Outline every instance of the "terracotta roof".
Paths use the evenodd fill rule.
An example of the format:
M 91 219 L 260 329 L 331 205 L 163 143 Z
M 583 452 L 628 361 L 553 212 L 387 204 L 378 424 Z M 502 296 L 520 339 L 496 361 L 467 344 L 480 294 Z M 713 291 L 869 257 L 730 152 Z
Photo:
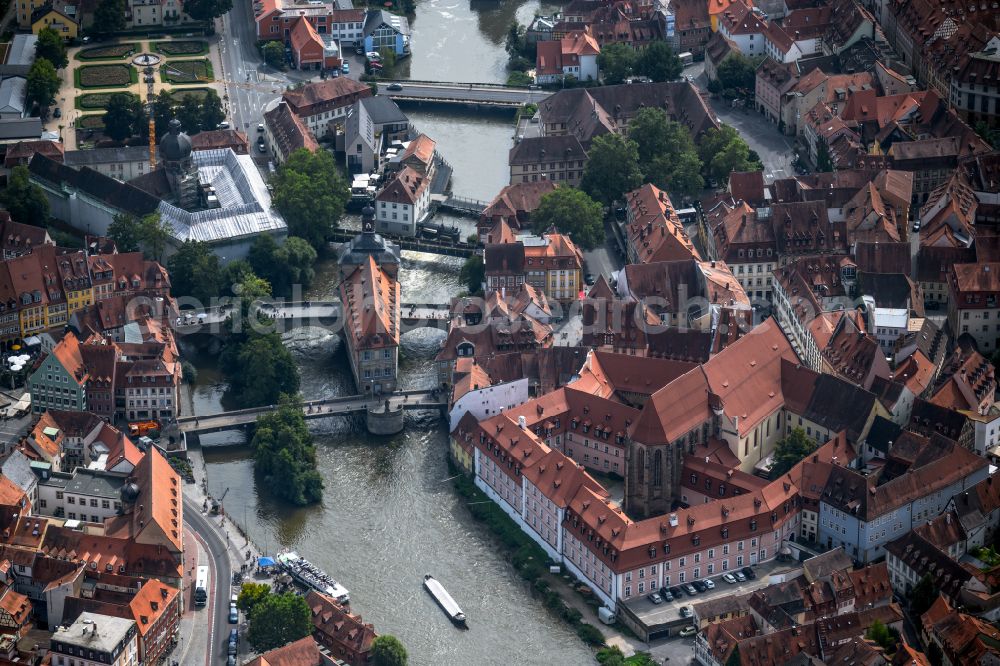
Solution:
M 546 180 L 537 182 L 517 183 L 505 186 L 482 212 L 480 219 L 494 218 L 499 217 L 505 219 L 508 223 L 523 224 L 526 220 L 521 219 L 521 215 L 529 215 L 537 209 L 543 196 L 558 187 L 553 181 Z
M 120 536 L 133 539 L 138 543 L 156 543 L 161 542 L 175 553 L 182 552 L 183 514 L 180 477 L 157 448 L 153 447 L 142 457 L 131 476 L 139 488 L 139 494 L 131 510 L 105 521 L 106 533 L 110 536 Z
M 315 138 L 298 114 L 294 112 L 288 103 L 283 102 L 264 114 L 265 123 L 269 126 L 272 137 L 282 155 L 286 156 L 298 149 L 304 148 L 312 152 L 318 150 L 319 146 Z M 331 80 L 345 79 L 348 77 L 339 77 Z
M 311 636 L 307 636 L 291 643 L 269 651 L 247 662 L 245 666 L 319 666 L 326 663 L 315 640 Z
M 298 17 L 293 25 L 289 36 L 291 47 L 295 53 L 300 54 L 303 48 L 310 44 L 323 48 L 323 44 L 322 40 L 310 21 L 302 17 Z
M 628 208 L 630 221 L 626 228 L 627 243 L 633 247 L 640 263 L 645 263 L 689 258 L 700 259 L 700 255 L 688 236 L 666 192 L 649 183 L 625 195 L 625 201 Z
M 400 159 L 404 160 L 413 157 L 425 164 L 430 164 L 436 148 L 436 142 L 425 134 L 420 134 L 415 139 L 411 140 L 402 154 Z
M 400 301 L 400 283 L 381 270 L 371 256 L 344 279 L 340 286 L 341 299 L 349 305 L 346 315 L 345 329 L 354 337 L 357 348 L 373 349 L 398 345 L 400 333 L 398 328 Z
M 995 262 L 976 264 L 956 264 L 952 267 L 953 275 L 953 283 L 958 293 L 993 292 L 1000 292 L 1000 263 Z
M 368 85 L 345 76 L 339 76 L 321 81 L 308 83 L 298 88 L 287 90 L 283 93 L 283 99 L 297 114 L 308 115 L 314 106 L 329 103 L 336 103 L 343 100 L 345 104 L 349 101 L 353 102 L 358 97 L 367 97 L 372 95 L 371 89 Z
M 20 629 L 24 624 L 28 622 L 32 612 L 32 608 L 28 597 L 13 590 L 11 587 L 5 586 L 0 590 L 0 608 L 9 615 L 15 627 L 6 627 L 9 629 Z
M 395 176 L 392 181 L 381 190 L 376 197 L 378 202 L 399 203 L 413 205 L 418 201 L 429 184 L 429 180 L 408 166 L 404 166 Z

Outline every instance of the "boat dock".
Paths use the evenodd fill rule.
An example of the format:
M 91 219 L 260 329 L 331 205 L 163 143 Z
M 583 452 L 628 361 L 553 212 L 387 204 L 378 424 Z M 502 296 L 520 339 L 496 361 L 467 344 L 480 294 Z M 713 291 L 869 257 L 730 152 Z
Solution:
M 437 602 L 449 617 L 453 623 L 460 627 L 467 628 L 465 615 L 455 601 L 440 583 L 434 578 L 428 574 L 424 578 L 424 587 Z

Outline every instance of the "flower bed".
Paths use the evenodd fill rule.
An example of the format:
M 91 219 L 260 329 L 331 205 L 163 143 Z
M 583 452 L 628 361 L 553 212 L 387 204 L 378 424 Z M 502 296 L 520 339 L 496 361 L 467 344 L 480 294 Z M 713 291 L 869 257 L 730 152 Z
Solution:
M 214 76 L 210 62 L 206 59 L 170 61 L 160 67 L 161 79 L 166 82 L 178 84 L 206 82 L 214 80 Z
M 125 43 L 94 47 L 84 49 L 77 53 L 77 59 L 82 60 L 104 60 L 113 59 L 115 60 L 130 57 L 139 51 L 140 43 Z
M 76 86 L 80 88 L 99 88 L 126 87 L 138 81 L 138 71 L 131 65 L 115 64 L 113 65 L 88 65 L 78 68 L 75 72 Z
M 101 110 L 105 109 L 111 96 L 119 93 L 106 92 L 102 93 L 87 93 L 76 96 L 75 107 L 82 110 Z
M 209 88 L 176 88 L 169 91 L 174 104 L 181 104 L 187 95 L 192 95 L 200 104 L 207 93 Z
M 103 119 L 103 114 L 82 115 L 77 122 L 79 128 L 82 129 L 103 130 L 104 126 Z
M 157 42 L 153 44 L 155 52 L 170 56 L 191 56 L 202 55 L 208 53 L 208 46 L 207 42 L 199 40 L 181 40 L 177 41 Z

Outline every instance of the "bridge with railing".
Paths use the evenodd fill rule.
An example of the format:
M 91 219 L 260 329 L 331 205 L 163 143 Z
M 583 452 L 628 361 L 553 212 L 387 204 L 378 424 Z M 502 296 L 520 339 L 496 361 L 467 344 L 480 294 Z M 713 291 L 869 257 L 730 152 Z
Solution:
M 256 326 L 270 326 L 278 333 L 297 328 L 316 327 L 337 330 L 342 324 L 342 304 L 338 301 L 314 301 L 286 302 L 280 301 L 261 301 L 254 304 Z M 400 326 L 404 331 L 425 327 L 436 328 L 447 331 L 450 320 L 449 303 L 402 303 L 400 307 Z M 213 330 L 225 323 L 234 312 L 234 306 L 224 306 L 184 311 L 173 322 L 175 330 L 183 335 Z
M 535 88 L 516 88 L 499 84 L 436 82 L 406 80 L 379 82 L 379 94 L 388 96 L 396 102 L 408 102 L 459 105 L 473 107 L 516 108 L 529 104 L 538 104 L 553 93 Z

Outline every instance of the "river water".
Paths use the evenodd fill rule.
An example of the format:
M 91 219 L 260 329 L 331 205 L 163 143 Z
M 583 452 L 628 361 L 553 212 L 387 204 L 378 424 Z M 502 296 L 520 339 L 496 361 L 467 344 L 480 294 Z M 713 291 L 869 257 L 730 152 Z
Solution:
M 513 569 L 491 535 L 471 518 L 446 477 L 447 432 L 443 421 L 432 414 L 408 413 L 405 432 L 391 438 L 368 437 L 362 423 L 342 418 L 310 421 L 326 486 L 322 505 L 298 509 L 277 501 L 263 482 L 254 477 L 251 453 L 246 447 L 205 448 L 210 492 L 218 497 L 226 487 L 231 518 L 248 526 L 251 538 L 268 553 L 291 547 L 336 577 L 351 591 L 352 609 L 382 632 L 397 635 L 407 647 L 414 666 L 517 665 L 575 666 L 594 663 L 591 653 L 567 626 L 543 607 Z M 502 82 L 506 77 L 503 41 L 511 19 L 527 24 L 534 13 L 552 11 L 538 2 L 481 2 L 477 0 L 419 0 L 413 22 L 413 54 L 401 73 L 414 79 L 471 82 Z M 439 153 L 454 167 L 453 192 L 461 196 L 490 201 L 508 181 L 507 153 L 512 144 L 513 113 L 475 114 L 444 109 L 404 108 L 416 128 L 437 140 Z M 305 399 L 356 393 L 340 339 L 323 331 L 295 331 L 284 336 L 299 365 Z M 406 252 L 401 272 L 404 302 L 446 302 L 460 291 L 460 259 Z M 435 385 L 434 357 L 445 334 L 421 328 L 403 335 L 400 356 L 400 388 L 426 388 Z M 213 355 L 186 348 L 184 353 L 199 368 L 198 382 L 188 394 L 187 413 L 210 413 L 223 409 L 224 386 Z M 470 631 L 457 631 L 422 588 L 422 575 L 431 572 L 446 586 L 469 617 Z M 309 297 L 335 299 L 336 268 L 321 264 Z M 204 443 L 245 444 L 241 433 L 220 433 L 202 437 Z M 463 228 L 463 236 L 475 229 L 473 220 L 439 215 L 436 221 Z

